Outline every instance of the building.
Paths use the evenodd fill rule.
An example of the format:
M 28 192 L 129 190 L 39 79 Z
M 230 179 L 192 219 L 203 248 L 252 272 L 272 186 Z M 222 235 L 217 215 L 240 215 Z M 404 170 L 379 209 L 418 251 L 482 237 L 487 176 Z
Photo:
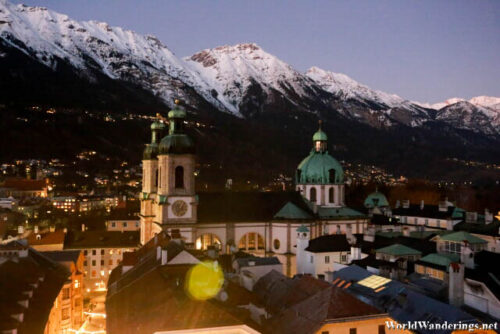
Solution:
M 12 197 L 9 197 L 5 198 L 0 198 L 0 208 L 12 210 L 15 210 L 17 207 L 19 201 Z
M 36 180 L 21 178 L 7 178 L 4 183 L 4 184 L 0 186 L 0 191 L 7 197 L 21 198 L 30 197 L 39 197 L 46 198 L 48 194 L 48 185 L 46 180 Z
M 29 234 L 26 238 L 29 246 L 39 251 L 62 251 L 64 247 L 65 234 L 65 230 L 53 230 L 39 231 L 36 225 L 33 232 Z
M 66 321 L 70 319 L 71 311 L 70 306 L 64 308 L 58 301 L 70 274 L 66 267 L 54 261 L 50 258 L 18 241 L 14 241 L 7 244 L 0 245 L 0 310 L 0 332 L 4 334 L 27 334 L 36 333 L 57 334 L 61 333 Z
M 297 269 L 297 274 L 310 274 L 321 279 L 327 278 L 328 274 L 339 269 L 333 267 L 341 264 L 348 264 L 350 261 L 351 249 L 356 242 L 356 237 L 351 234 L 334 234 L 322 236 L 309 240 L 310 236 L 309 229 L 305 226 L 301 226 L 297 231 L 297 251 L 296 255 Z
M 189 274 L 198 266 L 204 266 L 203 261 L 207 260 L 202 252 L 186 248 L 181 239 L 173 239 L 165 233 L 161 232 L 134 253 L 129 253 L 121 264 L 113 270 L 108 285 L 106 300 L 107 315 L 106 320 L 107 334 L 144 333 L 176 333 L 180 332 L 195 333 L 260 333 L 260 326 L 252 320 L 249 312 L 243 308 L 252 298 L 250 292 L 228 281 L 224 282 L 219 293 L 214 298 L 198 299 L 188 294 L 191 281 Z M 213 268 L 217 264 L 211 260 L 208 267 Z
M 140 229 L 140 221 L 138 217 L 136 218 L 127 217 L 122 219 L 116 218 L 110 219 L 105 222 L 107 232 L 108 231 L 139 231 Z
M 78 250 L 83 252 L 84 259 L 83 264 L 83 281 L 86 291 L 101 290 L 105 289 L 111 271 L 122 261 L 124 253 L 136 250 L 139 246 L 139 232 L 135 231 L 126 231 L 122 232 L 114 231 L 72 231 L 67 234 L 64 243 L 64 250 Z
M 464 326 L 479 324 L 480 322 L 476 317 L 458 307 L 446 303 L 427 296 L 413 289 L 409 286 L 401 282 L 375 275 L 355 265 L 351 265 L 334 273 L 333 285 L 342 289 L 358 299 L 378 308 L 386 311 L 390 317 L 399 323 L 404 323 L 418 321 L 427 321 L 433 324 L 460 323 Z M 415 328 L 419 333 L 426 334 L 441 334 L 460 331 L 441 330 L 434 328 Z M 461 329 L 468 329 L 467 326 Z
M 464 212 L 464 210 L 454 206 L 452 203 L 446 200 L 441 202 L 437 205 L 429 205 L 424 203 L 422 200 L 420 204 L 412 204 L 407 200 L 403 200 L 401 203 L 399 200 L 392 212 L 392 216 L 398 219 L 401 224 L 411 231 L 438 230 L 452 230 L 455 225 L 462 221 Z
M 58 296 L 50 313 L 48 323 L 53 324 L 58 323 L 60 326 L 52 326 L 52 330 L 46 333 L 71 333 L 80 328 L 84 321 L 83 312 L 83 263 L 84 259 L 82 251 L 48 251 L 41 254 L 62 265 L 67 269 L 70 274 L 64 284 Z
M 282 274 L 283 272 L 283 266 L 277 257 L 260 257 L 250 256 L 248 257 L 242 257 L 236 258 L 233 262 L 233 267 L 235 271 L 239 276 L 239 284 L 247 289 L 251 291 L 256 282 L 263 276 L 269 272 L 273 270 Z
M 309 155 L 299 164 L 296 174 L 296 192 L 266 193 L 195 193 L 195 143 L 183 130 L 186 112 L 179 106 L 168 113 L 169 123 L 168 135 L 161 137 L 165 126 L 162 122 L 156 121 L 151 125 L 152 135 L 151 143 L 147 144 L 143 156 L 143 188 L 140 196 L 141 204 L 141 243 L 145 244 L 163 229 L 168 232 L 177 228 L 186 242 L 193 243 L 200 249 L 205 249 L 209 246 L 216 246 L 226 253 L 234 249 L 239 249 L 257 252 L 271 251 L 278 254 L 295 253 L 295 235 L 297 229 L 304 223 L 310 228 L 312 237 L 334 233 L 346 233 L 349 228 L 354 233 L 362 233 L 367 223 L 367 216 L 346 206 L 344 195 L 345 190 L 344 173 L 338 161 L 328 154 L 327 143 L 327 135 L 320 129 L 313 135 L 313 147 Z
M 292 279 L 284 276 L 273 270 L 260 279 L 255 286 L 254 291 L 260 303 L 267 312 L 267 319 L 264 326 L 264 333 L 316 333 L 320 334 L 329 333 L 389 333 L 393 332 L 385 328 L 386 321 L 393 321 L 385 311 L 365 303 L 348 294 L 342 289 L 324 281 L 315 279 L 307 275 L 296 277 Z M 403 330 L 398 333 L 408 333 Z

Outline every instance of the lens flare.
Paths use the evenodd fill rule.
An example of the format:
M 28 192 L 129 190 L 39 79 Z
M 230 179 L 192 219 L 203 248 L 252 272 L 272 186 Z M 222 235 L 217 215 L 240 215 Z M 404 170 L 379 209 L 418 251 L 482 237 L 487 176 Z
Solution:
M 191 268 L 187 274 L 187 282 L 186 289 L 191 298 L 198 300 L 206 300 L 215 297 L 219 292 L 224 282 L 224 276 L 222 270 L 216 261 L 204 261 Z

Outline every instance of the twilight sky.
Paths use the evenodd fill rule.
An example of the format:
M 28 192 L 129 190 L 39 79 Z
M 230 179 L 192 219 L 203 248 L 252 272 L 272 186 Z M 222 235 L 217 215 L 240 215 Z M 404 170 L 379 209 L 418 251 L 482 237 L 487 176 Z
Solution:
M 179 0 L 175 1 L 157 0 L 10 0 L 15 2 L 48 7 L 78 20 L 98 20 L 146 34 L 154 34 L 177 55 L 183 57 L 204 49 L 226 44 L 235 44 L 243 42 L 255 42 L 268 52 L 289 63 L 301 72 L 313 65 L 336 72 L 345 73 L 354 79 L 375 89 L 397 94 L 411 100 L 436 103 L 454 96 L 469 98 L 480 95 L 500 96 L 500 1 L 473 0 L 381 1 L 350 1 L 254 0 L 250 1 L 230 0 L 213 1 L 205 0 Z

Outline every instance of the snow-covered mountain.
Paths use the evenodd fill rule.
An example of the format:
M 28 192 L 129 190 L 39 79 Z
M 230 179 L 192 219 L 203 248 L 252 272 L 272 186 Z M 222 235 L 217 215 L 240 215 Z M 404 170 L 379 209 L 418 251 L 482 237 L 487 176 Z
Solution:
M 94 21 L 80 22 L 45 8 L 11 4 L 5 0 L 0 0 L 0 62 L 12 49 L 21 52 L 37 62 L 56 71 L 62 63 L 69 65 L 79 77 L 83 77 L 90 81 L 97 80 L 97 74 L 104 75 L 112 80 L 132 83 L 157 96 L 170 106 L 174 97 L 180 97 L 192 106 L 209 105 L 221 111 L 231 113 L 239 117 L 252 117 L 259 113 L 270 111 L 286 112 L 290 111 L 320 113 L 338 113 L 342 116 L 378 127 L 387 127 L 399 124 L 417 127 L 437 119 L 455 126 L 489 134 L 500 133 L 499 117 L 500 98 L 478 97 L 471 100 L 470 104 L 478 108 L 473 110 L 461 100 L 448 100 L 446 105 L 454 103 L 455 107 L 442 112 L 436 112 L 437 106 L 422 105 L 397 96 L 372 89 L 342 74 L 326 71 L 313 66 L 304 74 L 252 43 L 223 46 L 204 50 L 183 59 L 178 57 L 154 36 L 144 36 L 132 31 Z M 486 119 L 490 120 L 492 125 L 488 128 Z
M 500 113 L 488 108 L 473 104 L 467 101 L 460 101 L 441 108 L 436 115 L 436 119 L 443 121 L 457 128 L 471 130 L 475 132 L 480 132 L 493 135 L 494 134 L 499 134 L 500 124 Z
M 344 113 L 361 119 L 365 119 L 371 117 L 375 117 L 386 125 L 391 125 L 393 121 L 412 126 L 417 126 L 423 124 L 429 119 L 429 115 L 426 110 L 419 105 L 404 99 L 394 94 L 390 94 L 380 91 L 372 89 L 356 81 L 344 74 L 324 70 L 317 67 L 311 67 L 305 74 L 315 81 L 325 90 L 333 94 L 338 98 L 346 102 L 355 102 L 355 104 L 364 106 L 364 108 L 352 108 L 352 105 L 348 105 L 349 108 L 343 109 Z
M 186 86 L 194 88 L 197 92 L 204 93 L 203 97 L 218 106 L 219 102 L 209 94 L 209 87 L 196 73 L 192 71 L 164 45 L 155 36 L 145 36 L 117 27 L 111 27 L 105 23 L 93 21 L 79 22 L 71 19 L 67 16 L 41 7 L 31 7 L 11 4 L 5 0 L 0 0 L 0 40 L 7 46 L 15 48 L 49 67 L 56 69 L 58 62 L 64 61 L 70 63 L 76 70 L 92 79 L 92 71 L 99 71 L 111 78 L 132 81 L 157 94 L 170 104 L 174 96 L 184 95 Z M 189 100 L 191 96 L 182 96 Z

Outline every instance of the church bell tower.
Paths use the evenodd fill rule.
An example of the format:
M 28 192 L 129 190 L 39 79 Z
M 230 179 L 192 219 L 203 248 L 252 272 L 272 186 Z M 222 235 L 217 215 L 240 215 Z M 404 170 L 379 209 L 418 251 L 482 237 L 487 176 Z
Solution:
M 176 107 L 168 113 L 168 134 L 162 138 L 158 145 L 157 151 L 156 170 L 149 168 L 154 175 L 155 193 L 152 199 L 151 208 L 152 217 L 144 227 L 144 239 L 141 232 L 141 242 L 145 243 L 161 230 L 178 229 L 182 231 L 183 227 L 196 222 L 197 204 L 195 193 L 195 181 L 194 177 L 195 167 L 195 146 L 193 141 L 184 131 L 186 113 L 180 102 L 176 99 Z M 148 183 L 143 182 L 143 197 L 146 192 Z

